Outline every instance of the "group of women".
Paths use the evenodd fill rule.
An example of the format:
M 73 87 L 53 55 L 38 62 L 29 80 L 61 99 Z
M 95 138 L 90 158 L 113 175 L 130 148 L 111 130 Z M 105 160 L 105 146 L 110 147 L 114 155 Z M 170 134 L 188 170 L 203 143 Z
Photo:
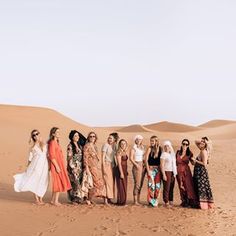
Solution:
M 195 159 L 190 149 L 190 143 L 188 139 L 184 139 L 179 150 L 175 153 L 170 141 L 165 141 L 161 147 L 158 136 L 152 136 L 150 139 L 150 144 L 146 149 L 143 143 L 143 137 L 137 134 L 134 139 L 134 144 L 128 153 L 128 142 L 124 139 L 119 139 L 118 133 L 111 133 L 108 137 L 107 141 L 102 147 L 100 156 L 96 144 L 98 135 L 94 132 L 90 132 L 86 139 L 78 130 L 72 130 L 69 135 L 70 142 L 67 147 L 67 169 L 64 163 L 63 153 L 60 144 L 60 129 L 54 126 L 50 131 L 49 139 L 46 146 L 43 142 L 38 130 L 31 131 L 30 141 L 31 145 L 28 166 L 25 172 L 14 176 L 15 181 L 14 188 L 16 192 L 30 191 L 35 194 L 36 203 L 40 205 L 44 203 L 42 199 L 47 190 L 49 179 L 49 171 L 51 172 L 52 186 L 52 195 L 51 204 L 58 206 L 62 204 L 59 201 L 59 194 L 67 191 L 69 200 L 73 204 L 77 204 L 85 202 L 89 205 L 94 204 L 94 198 L 99 197 L 103 198 L 105 204 L 116 204 L 112 201 L 115 197 L 115 186 L 117 191 L 117 205 L 127 205 L 128 159 L 132 164 L 132 171 L 134 183 L 133 192 L 134 205 L 141 205 L 140 200 L 141 190 L 147 174 L 148 186 L 147 201 L 150 206 L 154 207 L 158 206 L 161 185 L 163 185 L 163 200 L 166 207 L 173 207 L 175 179 L 177 179 L 180 193 L 182 207 L 189 207 L 205 209 L 209 209 L 213 207 L 213 198 L 207 168 L 211 152 L 211 142 L 207 137 L 203 137 L 200 141 L 195 142 L 200 151 L 198 156 Z M 194 164 L 194 170 L 193 177 L 188 163 Z

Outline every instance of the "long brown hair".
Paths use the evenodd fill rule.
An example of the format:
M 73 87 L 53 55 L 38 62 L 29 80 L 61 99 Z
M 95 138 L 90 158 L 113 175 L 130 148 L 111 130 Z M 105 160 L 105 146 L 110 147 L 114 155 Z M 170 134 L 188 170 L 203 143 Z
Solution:
M 53 127 L 53 129 L 52 127 L 50 131 L 48 143 L 55 139 L 55 136 L 54 136 L 56 132 L 59 128 L 57 127 Z M 59 142 L 59 141 L 58 140 L 58 142 Z
M 94 134 L 95 136 L 95 140 L 94 144 L 96 144 L 98 138 L 96 133 L 93 131 L 89 132 L 89 133 L 87 137 L 87 142 L 86 140 L 87 144 L 89 142 L 89 138 L 91 134 Z
M 126 152 L 128 148 L 128 144 L 126 140 L 125 139 L 121 139 L 118 144 L 118 147 L 117 154 L 120 154 L 121 152 L 121 143 L 124 142 L 126 143 L 126 150 L 125 150 Z
M 155 135 L 153 136 L 151 136 L 150 140 L 154 139 L 155 141 L 155 145 L 154 146 L 150 146 L 151 150 L 151 155 L 153 155 L 155 159 L 156 157 L 157 159 L 158 155 L 160 146 L 159 143 L 159 138 Z
M 35 129 L 31 131 L 30 136 L 29 144 L 31 145 L 31 150 L 33 148 L 36 143 L 36 140 L 34 134 L 36 132 L 41 133 L 36 129 Z M 42 151 L 43 151 L 44 145 L 45 145 L 43 141 L 39 141 L 39 145 Z

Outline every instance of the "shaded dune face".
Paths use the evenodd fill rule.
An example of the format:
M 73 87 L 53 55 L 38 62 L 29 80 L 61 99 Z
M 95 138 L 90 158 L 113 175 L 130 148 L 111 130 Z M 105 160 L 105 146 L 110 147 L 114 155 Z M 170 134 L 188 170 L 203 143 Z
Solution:
M 79 234 L 84 235 L 187 235 L 233 235 L 236 231 L 236 207 L 235 189 L 231 187 L 236 185 L 236 166 L 235 162 L 236 150 L 236 122 L 230 121 L 212 121 L 197 127 L 167 122 L 161 122 L 153 124 L 110 127 L 90 127 L 79 123 L 53 110 L 45 108 L 0 105 L 0 164 L 0 226 L 2 235 L 37 235 L 43 236 L 57 234 L 58 236 Z M 29 136 L 32 129 L 39 129 L 42 136 L 46 142 L 52 126 L 59 126 L 61 133 L 60 144 L 64 153 L 66 163 L 66 148 L 69 141 L 68 136 L 71 129 L 77 129 L 86 136 L 91 129 L 98 134 L 98 147 L 100 152 L 102 144 L 106 142 L 109 133 L 115 131 L 119 132 L 120 138 L 125 138 L 129 144 L 129 149 L 133 144 L 133 137 L 139 133 L 144 137 L 144 144 L 148 146 L 150 137 L 155 134 L 159 137 L 161 142 L 168 138 L 174 145 L 176 151 L 182 139 L 187 137 L 191 143 L 191 148 L 195 156 L 199 153 L 193 144 L 194 140 L 208 135 L 213 141 L 214 151 L 208 169 L 214 197 L 217 206 L 214 212 L 207 214 L 202 211 L 179 208 L 180 200 L 178 186 L 176 182 L 174 197 L 175 208 L 169 210 L 162 207 L 162 192 L 160 196 L 160 207 L 156 209 L 149 208 L 146 204 L 147 188 L 146 180 L 141 193 L 141 201 L 145 206 L 137 207 L 132 205 L 133 199 L 132 193 L 133 187 L 132 166 L 128 161 L 128 207 L 122 207 L 112 206 L 108 208 L 102 205 L 102 200 L 96 200 L 97 206 L 89 207 L 85 205 L 75 206 L 68 204 L 66 193 L 61 194 L 62 207 L 54 207 L 49 204 L 41 207 L 32 205 L 33 199 L 32 193 L 14 193 L 13 188 L 13 175 L 24 171 L 27 165 Z M 48 203 L 51 197 L 51 184 L 43 200 Z

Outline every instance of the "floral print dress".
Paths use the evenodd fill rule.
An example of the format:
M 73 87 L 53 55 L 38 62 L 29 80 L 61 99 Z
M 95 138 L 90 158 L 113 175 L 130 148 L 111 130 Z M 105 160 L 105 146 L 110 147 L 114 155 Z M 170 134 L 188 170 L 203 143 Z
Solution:
M 68 191 L 68 196 L 70 201 L 79 203 L 85 196 L 84 192 L 82 191 L 83 173 L 83 154 L 82 149 L 81 147 L 77 148 L 76 146 L 74 149 L 70 143 L 67 148 L 67 169 L 69 178 L 71 183 L 72 189 Z

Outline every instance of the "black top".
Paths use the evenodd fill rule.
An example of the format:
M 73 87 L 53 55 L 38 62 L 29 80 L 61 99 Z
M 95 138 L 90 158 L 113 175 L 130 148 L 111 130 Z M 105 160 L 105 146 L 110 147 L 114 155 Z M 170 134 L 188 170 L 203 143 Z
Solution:
M 160 158 L 162 153 L 162 149 L 163 148 L 159 147 L 158 156 L 156 157 L 154 157 L 154 153 L 150 152 L 148 159 L 148 165 L 151 166 L 160 166 Z

